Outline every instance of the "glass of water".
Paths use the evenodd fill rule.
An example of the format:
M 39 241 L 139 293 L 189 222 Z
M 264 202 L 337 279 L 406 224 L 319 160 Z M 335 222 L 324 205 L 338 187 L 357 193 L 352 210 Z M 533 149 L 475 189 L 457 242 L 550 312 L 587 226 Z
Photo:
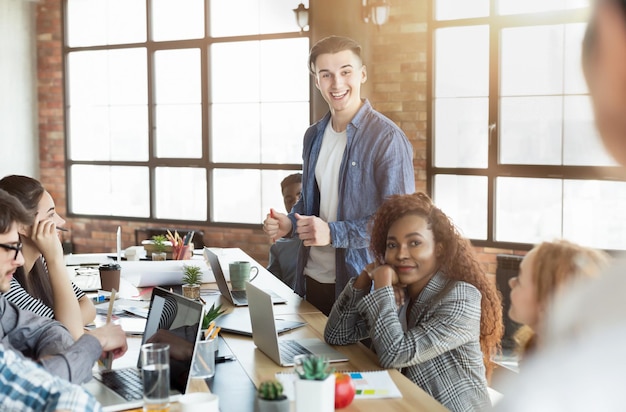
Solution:
M 170 368 L 169 359 L 169 344 L 157 343 L 142 344 L 141 350 L 144 403 L 143 412 L 162 412 L 169 411 Z

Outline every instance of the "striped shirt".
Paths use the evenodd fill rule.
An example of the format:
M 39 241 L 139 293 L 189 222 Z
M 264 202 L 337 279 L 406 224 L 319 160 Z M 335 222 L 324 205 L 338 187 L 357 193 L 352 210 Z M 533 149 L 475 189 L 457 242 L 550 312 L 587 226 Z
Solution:
M 37 315 L 49 318 L 54 319 L 54 311 L 41 300 L 36 298 L 29 294 L 15 278 L 11 278 L 10 287 L 8 291 L 4 293 L 4 295 L 8 301 L 12 302 L 21 309 L 31 311 L 37 314 Z M 85 295 L 85 293 L 73 283 L 71 283 L 75 295 L 78 301 Z M 47 266 L 45 264 L 45 260 L 42 260 L 45 270 L 47 270 Z
M 52 375 L 34 362 L 18 355 L 15 351 L 8 350 L 0 343 L 0 409 L 10 411 L 44 411 L 61 410 L 95 412 L 101 411 L 101 405 L 88 393 L 82 387 Z

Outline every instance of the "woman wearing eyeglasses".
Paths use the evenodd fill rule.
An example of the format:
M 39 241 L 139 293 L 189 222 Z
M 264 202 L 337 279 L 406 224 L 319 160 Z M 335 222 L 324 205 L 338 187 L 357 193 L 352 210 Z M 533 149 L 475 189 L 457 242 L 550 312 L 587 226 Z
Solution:
M 66 327 L 75 339 L 83 335 L 83 327 L 94 320 L 96 311 L 92 302 L 85 293 L 70 281 L 66 271 L 62 247 L 57 231 L 66 222 L 56 213 L 54 201 L 51 196 L 37 180 L 25 176 L 11 175 L 0 179 L 0 187 L 20 200 L 24 207 L 34 215 L 33 225 L 29 227 L 21 227 L 19 231 L 25 264 L 16 271 L 11 283 L 9 291 L 5 293 L 5 297 L 22 309 L 30 310 L 42 316 L 56 319 Z

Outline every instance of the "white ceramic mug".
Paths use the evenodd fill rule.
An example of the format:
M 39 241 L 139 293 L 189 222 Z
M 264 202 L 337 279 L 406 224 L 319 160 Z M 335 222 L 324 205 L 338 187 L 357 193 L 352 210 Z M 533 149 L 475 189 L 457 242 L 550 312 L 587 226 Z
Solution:
M 195 392 L 193 393 L 188 393 L 181 396 L 178 400 L 181 412 L 219 412 L 219 397 L 214 394 L 206 392 Z

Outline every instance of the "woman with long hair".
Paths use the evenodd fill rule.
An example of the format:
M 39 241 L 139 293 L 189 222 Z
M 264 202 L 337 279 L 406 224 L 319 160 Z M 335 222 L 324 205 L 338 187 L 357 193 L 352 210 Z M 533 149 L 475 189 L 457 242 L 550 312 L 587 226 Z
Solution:
M 519 276 L 509 279 L 511 304 L 509 310 L 509 317 L 514 321 L 522 324 L 515 336 L 518 347 L 518 353 L 521 359 L 533 352 L 541 338 L 535 332 L 542 330 L 546 312 L 551 304 L 564 287 L 579 279 L 597 277 L 608 265 L 611 259 L 605 252 L 581 246 L 565 240 L 558 240 L 551 242 L 542 242 L 526 254 L 520 265 Z
M 394 195 L 387 199 L 374 215 L 371 230 L 371 250 L 375 258 L 358 276 L 350 281 L 334 305 L 325 328 L 325 340 L 331 344 L 342 345 L 354 343 L 369 337 L 381 363 L 384 368 L 399 368 L 405 375 L 446 407 L 454 411 L 481 410 L 491 407 L 487 386 L 487 376 L 491 368 L 490 357 L 496 353 L 503 332 L 501 300 L 493 282 L 488 280 L 476 259 L 469 241 L 462 237 L 447 216 L 423 192 L 407 195 Z
M 12 175 L 0 179 L 0 188 L 15 196 L 34 217 L 33 225 L 19 228 L 20 239 L 23 244 L 22 252 L 26 263 L 16 271 L 9 290 L 4 296 L 22 309 L 30 310 L 42 316 L 56 319 L 64 325 L 76 340 L 83 334 L 84 326 L 94 320 L 96 312 L 92 301 L 75 285 L 70 281 L 66 270 L 62 247 L 57 231 L 66 222 L 56 212 L 54 200 L 38 180 L 26 176 Z

